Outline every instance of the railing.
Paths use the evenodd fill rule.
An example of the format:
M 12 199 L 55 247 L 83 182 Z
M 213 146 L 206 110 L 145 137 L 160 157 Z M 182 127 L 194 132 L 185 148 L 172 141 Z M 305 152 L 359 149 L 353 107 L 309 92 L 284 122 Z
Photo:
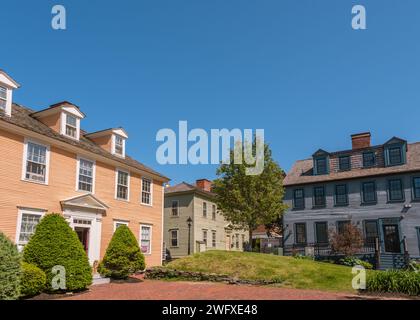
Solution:
M 344 254 L 334 251 L 330 244 L 314 243 L 310 243 L 303 245 L 296 245 L 296 244 L 283 247 L 284 255 L 312 255 L 315 257 L 322 257 L 339 256 Z M 355 252 L 355 255 L 372 255 L 376 253 L 375 243 L 367 242 Z

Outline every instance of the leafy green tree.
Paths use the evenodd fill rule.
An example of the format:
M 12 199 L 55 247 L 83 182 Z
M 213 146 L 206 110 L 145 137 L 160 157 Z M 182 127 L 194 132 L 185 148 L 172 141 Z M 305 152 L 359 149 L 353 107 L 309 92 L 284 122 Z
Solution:
M 85 251 L 77 235 L 71 228 L 61 214 L 52 213 L 44 216 L 37 226 L 35 232 L 26 246 L 25 244 L 23 257 L 25 262 L 32 264 L 44 271 L 46 275 L 46 290 L 53 291 L 53 279 L 57 274 L 53 272 L 53 267 L 58 266 L 63 266 L 65 270 L 66 282 L 66 290 L 71 291 L 80 290 L 84 289 L 92 283 L 92 271 Z
M 98 268 L 99 273 L 104 276 L 119 279 L 126 279 L 131 274 L 145 269 L 145 265 L 144 256 L 141 251 L 134 235 L 128 227 L 124 225 L 120 225 L 116 230 L 109 244 L 104 257 Z
M 217 170 L 218 178 L 214 181 L 212 190 L 216 195 L 216 201 L 219 209 L 227 220 L 238 226 L 249 230 L 250 243 L 252 243 L 252 232 L 260 224 L 268 225 L 280 220 L 286 208 L 282 201 L 284 194 L 283 179 L 285 175 L 283 170 L 279 166 L 273 159 L 271 150 L 267 144 L 263 144 L 263 151 L 264 161 L 262 173 L 254 175 L 249 174 L 249 168 L 256 166 L 247 164 L 245 160 L 240 164 L 235 164 L 235 150 L 230 150 L 230 162 L 225 164 L 222 163 Z M 252 144 L 253 154 L 256 154 L 258 142 L 255 138 Z M 242 158 L 245 159 L 245 150 L 239 149 L 242 154 Z
M 20 294 L 20 275 L 21 271 L 20 260 L 20 256 L 17 247 L 0 231 L 0 300 L 9 300 L 18 299 Z

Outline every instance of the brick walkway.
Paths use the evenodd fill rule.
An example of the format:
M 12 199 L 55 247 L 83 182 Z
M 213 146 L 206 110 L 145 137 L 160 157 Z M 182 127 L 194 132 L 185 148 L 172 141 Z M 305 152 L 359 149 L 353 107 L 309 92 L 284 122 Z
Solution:
M 92 286 L 88 292 L 66 297 L 63 299 L 84 300 L 188 300 L 192 299 L 201 300 L 250 300 L 254 299 L 267 300 L 286 300 L 290 299 L 297 300 L 325 300 L 362 299 L 357 295 L 311 290 L 292 289 L 256 286 L 233 285 L 218 283 L 195 282 L 173 281 L 173 282 L 153 280 L 147 280 L 143 282 L 133 283 L 114 283 Z

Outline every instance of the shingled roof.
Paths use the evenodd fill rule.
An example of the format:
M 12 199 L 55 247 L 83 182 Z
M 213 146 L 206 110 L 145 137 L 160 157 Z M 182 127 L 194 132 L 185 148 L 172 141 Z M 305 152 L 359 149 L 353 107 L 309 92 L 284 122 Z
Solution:
M 170 179 L 128 156 L 122 158 L 115 156 L 94 143 L 94 142 L 83 136 L 82 134 L 79 141 L 65 137 L 31 116 L 35 112 L 32 109 L 13 103 L 11 117 L 9 117 L 3 113 L 0 113 L 0 120 L 7 122 L 20 127 L 57 140 L 96 154 L 121 163 L 133 168 L 161 177 L 163 181 L 168 181 Z
M 300 160 L 295 163 L 283 182 L 284 186 L 288 186 L 326 182 L 341 180 L 361 178 L 375 176 L 379 176 L 403 173 L 420 171 L 420 142 L 407 144 L 407 163 L 403 165 L 388 167 L 361 168 L 353 169 L 349 171 L 335 172 L 325 175 L 315 175 L 311 174 L 313 171 L 313 159 Z
M 181 183 L 173 186 L 172 186 L 165 188 L 165 194 L 171 195 L 169 194 L 189 193 L 194 193 L 194 192 L 210 197 L 210 198 L 215 196 L 216 195 L 212 192 L 207 191 L 200 188 L 194 185 L 184 182 Z

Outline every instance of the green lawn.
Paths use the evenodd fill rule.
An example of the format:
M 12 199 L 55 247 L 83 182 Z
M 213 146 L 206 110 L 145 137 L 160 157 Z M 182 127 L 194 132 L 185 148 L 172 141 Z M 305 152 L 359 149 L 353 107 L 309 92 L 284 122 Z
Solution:
M 258 279 L 264 280 L 279 279 L 283 280 L 281 286 L 294 288 L 315 289 L 335 291 L 339 291 L 354 292 L 351 285 L 352 277 L 351 268 L 322 262 L 317 262 L 310 260 L 256 253 L 219 251 L 208 251 L 206 252 L 175 260 L 169 263 L 166 267 L 170 269 L 199 272 L 223 274 L 243 279 L 257 280 Z

